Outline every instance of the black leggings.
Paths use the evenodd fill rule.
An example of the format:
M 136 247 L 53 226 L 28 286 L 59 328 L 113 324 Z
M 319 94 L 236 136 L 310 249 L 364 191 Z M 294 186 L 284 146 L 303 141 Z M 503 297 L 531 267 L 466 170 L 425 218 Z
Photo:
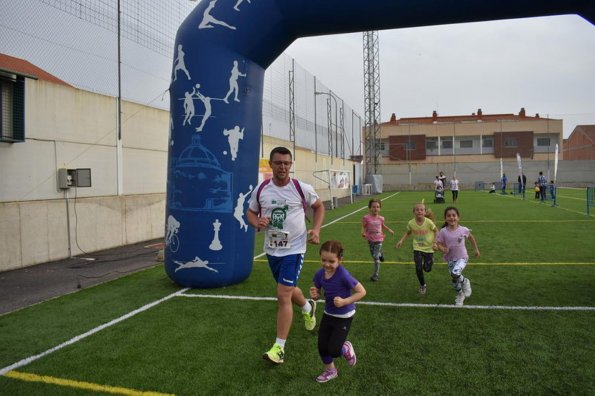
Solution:
M 330 364 L 334 358 L 341 356 L 342 352 L 342 347 L 347 338 L 353 318 L 353 316 L 348 318 L 340 318 L 329 315 L 325 313 L 320 324 L 318 336 L 318 350 L 324 364 Z
M 423 272 L 430 272 L 432 268 L 433 262 L 433 253 L 428 253 L 414 250 L 414 260 L 415 264 L 416 274 L 421 286 L 425 285 L 425 281 Z

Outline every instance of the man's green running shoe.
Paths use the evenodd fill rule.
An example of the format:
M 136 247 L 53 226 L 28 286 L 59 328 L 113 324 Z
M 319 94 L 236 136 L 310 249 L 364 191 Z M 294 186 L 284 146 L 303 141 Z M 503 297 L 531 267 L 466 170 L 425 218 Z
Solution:
M 284 350 L 279 344 L 275 343 L 271 349 L 263 355 L 263 358 L 272 362 L 276 364 L 280 364 L 284 362 Z
M 316 324 L 316 318 L 315 314 L 316 308 L 316 301 L 312 300 L 308 300 L 311 306 L 311 311 L 308 313 L 303 313 L 304 318 L 305 322 L 305 326 L 306 330 L 311 331 L 315 328 Z

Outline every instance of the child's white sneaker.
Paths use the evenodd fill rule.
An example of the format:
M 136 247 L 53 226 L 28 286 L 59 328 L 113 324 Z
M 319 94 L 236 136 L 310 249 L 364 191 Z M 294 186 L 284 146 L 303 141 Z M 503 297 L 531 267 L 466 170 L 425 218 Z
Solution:
M 463 303 L 465 299 L 465 295 L 463 291 L 459 291 L 457 295 L 455 301 L 455 305 L 458 306 L 463 306 Z
M 465 279 L 462 286 L 462 290 L 465 296 L 466 297 L 470 297 L 472 293 L 471 285 L 469 280 L 470 279 L 466 278 Z

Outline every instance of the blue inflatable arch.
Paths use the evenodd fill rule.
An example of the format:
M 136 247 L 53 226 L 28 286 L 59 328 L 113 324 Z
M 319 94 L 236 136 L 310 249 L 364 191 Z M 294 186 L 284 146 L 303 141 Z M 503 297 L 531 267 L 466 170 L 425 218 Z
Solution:
M 577 13 L 593 22 L 595 13 L 595 0 L 459 0 L 453 1 L 435 0 L 202 0 L 179 28 L 176 38 L 170 95 L 171 110 L 166 207 L 165 240 L 165 269 L 169 277 L 179 285 L 198 288 L 213 288 L 241 282 L 251 274 L 255 231 L 246 223 L 245 212 L 250 195 L 257 184 L 262 108 L 264 70 L 295 40 L 300 37 L 432 25 Z

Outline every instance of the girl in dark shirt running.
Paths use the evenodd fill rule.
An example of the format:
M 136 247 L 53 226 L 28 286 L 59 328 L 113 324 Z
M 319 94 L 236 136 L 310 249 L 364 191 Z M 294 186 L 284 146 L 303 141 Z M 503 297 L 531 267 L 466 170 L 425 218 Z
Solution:
M 366 291 L 362 284 L 354 278 L 342 264 L 343 256 L 343 248 L 340 242 L 331 240 L 324 243 L 320 249 L 320 256 L 322 268 L 315 273 L 313 281 L 314 286 L 310 288 L 310 297 L 316 301 L 321 297 L 321 290 L 324 290 L 325 304 L 325 309 L 319 329 L 318 344 L 318 350 L 324 365 L 324 371 L 316 378 L 317 382 L 323 383 L 338 377 L 338 371 L 334 364 L 334 359 L 342 355 L 350 367 L 356 364 L 356 356 L 352 343 L 346 340 L 355 312 L 355 303 L 365 297 Z

